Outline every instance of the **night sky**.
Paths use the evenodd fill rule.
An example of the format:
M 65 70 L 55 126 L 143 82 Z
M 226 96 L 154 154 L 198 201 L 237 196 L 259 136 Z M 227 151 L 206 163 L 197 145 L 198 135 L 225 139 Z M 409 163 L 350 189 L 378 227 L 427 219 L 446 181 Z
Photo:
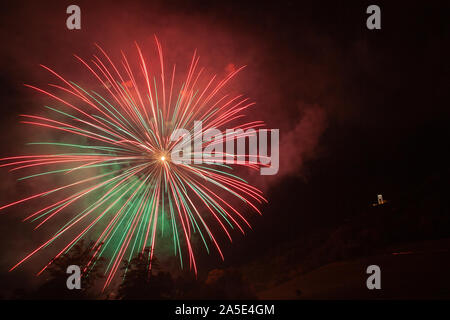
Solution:
M 89 57 L 95 52 L 94 43 L 98 43 L 114 55 L 121 49 L 131 51 L 135 41 L 151 49 L 154 33 L 159 37 L 170 59 L 188 59 L 196 48 L 204 65 L 221 75 L 230 64 L 248 66 L 234 85 L 258 104 L 254 116 L 263 119 L 270 128 L 280 128 L 281 166 L 278 176 L 262 178 L 258 181 L 270 202 L 263 207 L 263 216 L 251 215 L 253 230 L 245 236 L 236 233 L 233 244 L 223 243 L 225 263 L 215 256 L 199 255 L 200 269 L 204 270 L 247 263 L 271 250 L 325 227 L 339 224 L 377 200 L 375 195 L 382 193 L 387 200 L 405 197 L 416 186 L 434 176 L 448 177 L 448 122 L 449 116 L 448 87 L 448 8 L 448 1 L 376 1 L 382 11 L 382 30 L 366 29 L 366 9 L 373 1 L 162 1 L 125 1 L 110 3 L 105 1 L 11 2 L 2 5 L 0 23 L 2 49 L 0 53 L 1 143 L 0 155 L 4 157 L 21 153 L 33 132 L 19 123 L 19 113 L 38 111 L 42 104 L 41 97 L 25 87 L 23 83 L 45 85 L 51 78 L 38 64 L 48 65 L 68 76 L 76 78 L 81 69 L 72 54 Z M 11 274 L 6 270 L 45 237 L 19 221 L 24 217 L 23 206 L 0 214 L 0 280 L 9 288 L 28 285 L 34 267 L 27 265 Z M 0 200 L 4 204 L 33 189 L 14 182 L 15 177 L 1 167 Z M 82 8 L 82 29 L 77 31 L 67 30 L 65 8 L 73 2 Z

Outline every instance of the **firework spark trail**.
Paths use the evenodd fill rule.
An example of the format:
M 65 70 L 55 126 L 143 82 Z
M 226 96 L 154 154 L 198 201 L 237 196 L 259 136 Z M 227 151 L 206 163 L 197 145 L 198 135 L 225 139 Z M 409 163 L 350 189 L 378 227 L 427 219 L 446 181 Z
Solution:
M 263 121 L 242 122 L 246 110 L 255 104 L 240 96 L 220 95 L 226 85 L 242 68 L 234 71 L 218 82 L 214 74 L 201 88 L 203 69 L 198 70 L 199 56 L 194 52 L 185 80 L 176 93 L 175 64 L 172 69 L 170 79 L 166 82 L 163 52 L 159 40 L 155 37 L 160 71 L 154 75 L 149 73 L 148 64 L 140 47 L 136 44 L 139 67 L 138 72 L 134 71 L 125 55 L 122 51 L 122 73 L 105 51 L 97 45 L 102 57 L 95 56 L 88 62 L 74 55 L 99 83 L 106 96 L 94 90 L 88 90 L 66 79 L 48 67 L 41 66 L 63 83 L 49 85 L 55 92 L 28 85 L 27 86 L 55 100 L 60 107 L 45 107 L 51 116 L 21 115 L 23 123 L 59 132 L 63 137 L 76 138 L 83 143 L 45 141 L 29 143 L 40 147 L 50 146 L 64 150 L 60 153 L 17 156 L 0 159 L 0 167 L 9 167 L 10 172 L 33 168 L 39 170 L 18 180 L 26 180 L 48 175 L 58 175 L 75 181 L 1 206 L 0 211 L 25 202 L 57 194 L 63 190 L 73 190 L 71 195 L 67 195 L 27 216 L 24 221 L 37 222 L 36 230 L 70 208 L 76 212 L 75 203 L 87 206 L 83 211 L 73 214 L 60 229 L 11 268 L 11 271 L 78 225 L 82 230 L 70 238 L 54 259 L 65 253 L 83 237 L 95 237 L 95 249 L 86 268 L 93 265 L 98 257 L 107 255 L 106 249 L 113 251 L 107 270 L 105 289 L 116 275 L 120 262 L 149 247 L 152 258 L 155 249 L 157 229 L 164 233 L 164 221 L 170 221 L 175 255 L 179 255 L 180 263 L 183 268 L 182 241 L 187 248 L 190 268 L 197 272 L 192 240 L 197 233 L 209 254 L 208 241 L 212 242 L 223 260 L 223 254 L 213 231 L 215 223 L 231 241 L 230 229 L 237 228 L 240 232 L 245 233 L 242 223 L 251 228 L 242 211 L 238 210 L 235 202 L 243 202 L 247 208 L 261 214 L 257 206 L 265 200 L 262 192 L 231 172 L 235 165 L 258 170 L 263 164 L 257 161 L 236 161 L 233 165 L 226 161 L 231 158 L 235 160 L 247 155 L 191 151 L 187 156 L 204 158 L 204 163 L 174 163 L 169 156 L 176 145 L 184 145 L 180 137 L 177 141 L 170 141 L 171 133 L 180 128 L 189 129 L 195 145 L 210 127 L 248 130 L 264 127 Z M 212 142 L 201 142 L 201 148 L 253 135 L 247 132 L 231 136 L 226 134 Z M 89 177 L 75 178 L 73 172 L 86 173 Z M 194 121 L 203 121 L 201 130 L 194 125 Z M 37 273 L 42 273 L 52 263 L 53 259 Z

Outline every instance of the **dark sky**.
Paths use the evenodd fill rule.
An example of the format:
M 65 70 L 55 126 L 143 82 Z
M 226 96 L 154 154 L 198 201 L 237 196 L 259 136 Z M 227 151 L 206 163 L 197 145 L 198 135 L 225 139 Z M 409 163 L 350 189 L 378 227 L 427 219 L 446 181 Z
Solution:
M 248 66 L 237 84 L 258 106 L 257 114 L 272 128 L 279 128 L 286 152 L 296 154 L 294 163 L 283 162 L 279 175 L 264 182 L 269 203 L 264 209 L 264 216 L 251 218 L 255 230 L 245 237 L 237 236 L 234 245 L 225 245 L 226 264 L 243 263 L 270 248 L 322 226 L 337 224 L 375 200 L 377 193 L 383 193 L 386 198 L 395 198 L 408 191 L 411 186 L 434 174 L 448 171 L 448 66 L 448 1 L 266 1 L 160 1 L 75 1 L 82 9 L 82 30 L 70 31 L 65 28 L 66 8 L 73 1 L 39 2 L 12 1 L 1 6 L 0 33 L 2 46 L 0 62 L 1 129 L 2 157 L 20 152 L 28 134 L 18 123 L 18 114 L 41 107 L 36 95 L 24 87 L 23 83 L 46 83 L 48 76 L 38 65 L 42 63 L 51 66 L 65 74 L 76 77 L 79 67 L 71 54 L 89 57 L 94 53 L 94 43 L 100 43 L 109 51 L 132 48 L 134 40 L 151 47 L 153 34 L 157 34 L 173 60 L 197 49 L 204 64 L 220 74 L 229 63 Z M 1 277 L 19 277 L 15 275 L 5 275 L 5 270 L 38 239 L 12 212 L 0 216 L 2 232 L 0 270 Z M 373 2 L 381 6 L 382 30 L 366 29 L 366 7 Z M 1 187 L 2 203 L 22 192 L 11 178 L 5 178 Z M 205 258 L 207 268 L 223 265 L 214 258 Z M 301 133 L 298 141 L 287 138 L 292 131 Z

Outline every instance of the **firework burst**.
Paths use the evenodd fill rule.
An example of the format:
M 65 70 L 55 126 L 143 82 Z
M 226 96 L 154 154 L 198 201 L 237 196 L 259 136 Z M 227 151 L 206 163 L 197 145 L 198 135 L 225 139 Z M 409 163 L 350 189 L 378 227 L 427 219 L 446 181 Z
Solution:
M 35 170 L 18 180 L 38 179 L 51 175 L 63 177 L 65 183 L 1 206 L 0 211 L 29 201 L 42 201 L 51 197 L 50 205 L 42 205 L 23 220 L 36 223 L 35 230 L 62 215 L 66 217 L 62 226 L 47 240 L 13 266 L 11 271 L 58 239 L 67 239 L 54 258 L 58 258 L 83 238 L 95 239 L 96 249 L 92 251 L 92 265 L 97 257 L 109 255 L 104 288 L 110 284 L 122 260 L 143 251 L 148 246 L 153 256 L 157 236 L 165 231 L 173 240 L 174 253 L 178 256 L 183 267 L 183 255 L 187 255 L 190 268 L 197 272 L 192 239 L 196 234 L 208 251 L 211 244 L 223 256 L 214 231 L 221 230 L 231 240 L 230 229 L 238 228 L 243 234 L 250 225 L 244 216 L 249 209 L 260 213 L 258 205 L 265 200 L 261 191 L 232 172 L 236 165 L 258 170 L 262 163 L 241 161 L 232 164 L 212 153 L 202 153 L 203 163 L 176 163 L 170 158 L 174 147 L 183 143 L 181 138 L 173 142 L 172 133 L 179 128 L 187 129 L 193 134 L 194 142 L 201 138 L 193 122 L 202 121 L 201 135 L 211 128 L 251 129 L 263 127 L 263 121 L 244 121 L 245 110 L 254 105 L 241 95 L 233 96 L 223 93 L 225 85 L 243 68 L 233 71 L 220 81 L 215 75 L 204 80 L 204 69 L 198 67 L 199 59 L 195 51 L 184 81 L 177 85 L 175 64 L 167 74 L 165 68 L 161 45 L 155 36 L 158 55 L 158 71 L 151 74 L 148 62 L 136 43 L 138 68 L 133 68 L 123 52 L 120 67 L 116 65 L 103 49 L 97 45 L 100 54 L 88 62 L 76 56 L 98 83 L 98 88 L 88 89 L 66 79 L 48 67 L 42 66 L 58 79 L 59 84 L 50 84 L 49 89 L 27 86 L 51 98 L 58 106 L 47 107 L 47 115 L 22 115 L 23 123 L 57 132 L 59 141 L 33 142 L 37 147 L 61 150 L 50 154 L 38 154 L 1 158 L 0 167 L 10 167 L 10 171 Z M 220 142 L 229 141 L 238 137 L 225 135 Z M 51 263 L 51 261 L 37 273 L 42 273 Z M 198 151 L 194 151 L 191 156 L 198 157 Z M 226 154 L 227 158 L 240 156 Z M 209 142 L 202 142 L 202 146 L 207 146 Z

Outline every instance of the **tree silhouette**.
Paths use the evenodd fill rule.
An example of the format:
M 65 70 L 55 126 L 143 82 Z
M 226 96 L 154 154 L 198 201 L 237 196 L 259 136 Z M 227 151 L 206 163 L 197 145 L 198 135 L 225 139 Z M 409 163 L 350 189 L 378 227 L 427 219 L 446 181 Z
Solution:
M 136 300 L 147 299 L 151 300 L 170 299 L 174 297 L 174 282 L 170 273 L 159 271 L 157 274 L 152 271 L 161 269 L 160 268 L 157 258 L 155 256 L 151 257 L 149 248 L 147 248 L 130 261 L 125 260 L 122 267 L 124 279 L 119 288 L 117 298 L 128 300 Z
M 93 252 L 98 249 L 102 245 L 94 246 L 93 241 L 89 245 L 85 245 L 84 241 L 80 239 L 69 251 L 54 259 L 47 269 L 45 270 L 46 282 L 35 291 L 25 298 L 42 299 L 91 299 L 95 297 L 95 293 L 92 291 L 97 280 L 103 277 L 101 270 L 103 269 L 103 258 L 92 259 Z M 68 289 L 66 281 L 70 275 L 66 273 L 67 269 L 70 265 L 76 265 L 80 267 L 81 273 L 81 289 Z

